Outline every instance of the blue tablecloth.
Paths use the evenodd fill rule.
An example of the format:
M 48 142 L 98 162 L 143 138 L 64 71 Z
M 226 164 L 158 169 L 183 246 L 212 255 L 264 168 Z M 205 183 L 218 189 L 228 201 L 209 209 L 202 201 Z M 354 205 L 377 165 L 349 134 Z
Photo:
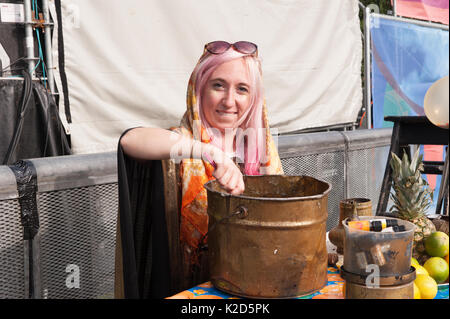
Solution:
M 328 282 L 326 286 L 319 291 L 310 295 L 298 298 L 299 299 L 344 299 L 344 281 L 341 277 L 337 268 L 333 267 L 328 267 Z M 170 297 L 168 299 L 238 299 L 241 297 L 234 296 L 223 292 L 215 288 L 210 282 L 206 282 Z M 449 299 L 449 284 L 440 285 L 435 299 Z

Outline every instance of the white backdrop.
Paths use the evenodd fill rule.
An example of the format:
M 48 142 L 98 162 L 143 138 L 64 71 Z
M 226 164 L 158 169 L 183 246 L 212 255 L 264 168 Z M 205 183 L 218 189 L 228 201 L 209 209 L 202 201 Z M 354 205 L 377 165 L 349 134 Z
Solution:
M 263 66 L 264 83 L 270 123 L 282 133 L 303 129 L 351 122 L 355 121 L 362 103 L 361 70 L 362 49 L 357 0 L 233 0 L 63 0 L 62 5 L 62 26 L 64 37 L 65 63 L 73 124 L 65 123 L 66 129 L 71 134 L 74 154 L 116 150 L 118 136 L 127 128 L 137 126 L 164 127 L 177 126 L 185 109 L 185 97 L 189 76 L 202 52 L 205 43 L 216 40 L 236 41 L 247 40 L 258 44 Z M 54 65 L 58 66 L 56 35 L 54 31 Z M 63 93 L 58 71 L 56 79 L 58 91 Z M 60 102 L 61 118 L 65 119 L 62 96 Z M 52 14 L 56 23 L 54 3 L 50 0 Z

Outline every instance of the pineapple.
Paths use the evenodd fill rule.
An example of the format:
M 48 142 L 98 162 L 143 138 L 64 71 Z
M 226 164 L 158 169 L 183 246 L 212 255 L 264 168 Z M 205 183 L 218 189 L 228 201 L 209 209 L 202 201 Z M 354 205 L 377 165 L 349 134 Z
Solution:
M 394 203 L 390 210 L 399 218 L 409 221 L 416 226 L 413 243 L 413 256 L 422 263 L 426 257 L 424 239 L 436 230 L 434 224 L 426 217 L 425 213 L 431 205 L 433 200 L 433 193 L 426 180 L 422 177 L 421 172 L 423 168 L 422 156 L 417 149 L 410 163 L 406 153 L 404 153 L 401 161 L 397 155 L 393 153 L 390 163 L 392 169 L 393 189 L 391 196 Z

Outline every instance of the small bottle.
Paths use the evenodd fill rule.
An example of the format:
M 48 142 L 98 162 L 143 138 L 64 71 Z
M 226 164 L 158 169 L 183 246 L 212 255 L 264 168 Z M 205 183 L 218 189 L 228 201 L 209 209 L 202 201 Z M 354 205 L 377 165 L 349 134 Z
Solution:
M 398 221 L 394 219 L 378 219 L 381 221 L 382 225 L 382 229 L 384 229 L 388 227 L 391 227 L 398 226 Z
M 377 232 L 381 231 L 387 227 L 399 226 L 398 225 L 398 221 L 389 219 L 388 220 L 384 219 L 376 219 L 374 220 L 354 221 L 350 221 L 347 223 L 350 228 L 362 230 L 367 231 L 377 231 Z

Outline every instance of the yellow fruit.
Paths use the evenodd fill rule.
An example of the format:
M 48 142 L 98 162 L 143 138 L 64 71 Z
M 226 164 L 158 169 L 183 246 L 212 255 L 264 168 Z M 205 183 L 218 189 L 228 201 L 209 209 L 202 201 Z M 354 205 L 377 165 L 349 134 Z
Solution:
M 416 258 L 412 257 L 411 260 L 411 264 L 412 266 L 416 265 L 420 265 Z
M 428 255 L 432 256 L 433 257 L 445 257 L 448 253 L 449 255 L 449 239 L 448 235 L 442 232 L 438 231 L 434 232 L 429 236 L 425 239 L 425 249 Z
M 418 287 L 415 283 L 413 283 L 414 287 L 414 299 L 421 299 L 421 296 L 420 291 Z
M 449 254 L 447 254 L 444 258 L 447 263 L 448 265 L 449 263 Z
M 426 275 L 422 275 L 422 274 L 417 276 L 414 282 L 420 290 L 420 294 L 422 299 L 432 299 L 437 295 L 438 287 L 436 281 L 431 277 Z
M 422 266 L 418 265 L 412 265 L 416 270 L 416 276 L 419 275 L 429 275 L 428 271 Z
M 432 257 L 426 261 L 423 267 L 427 270 L 429 274 L 437 283 L 441 283 L 445 282 L 448 277 L 449 273 L 449 266 L 447 262 L 442 258 L 438 257 Z

